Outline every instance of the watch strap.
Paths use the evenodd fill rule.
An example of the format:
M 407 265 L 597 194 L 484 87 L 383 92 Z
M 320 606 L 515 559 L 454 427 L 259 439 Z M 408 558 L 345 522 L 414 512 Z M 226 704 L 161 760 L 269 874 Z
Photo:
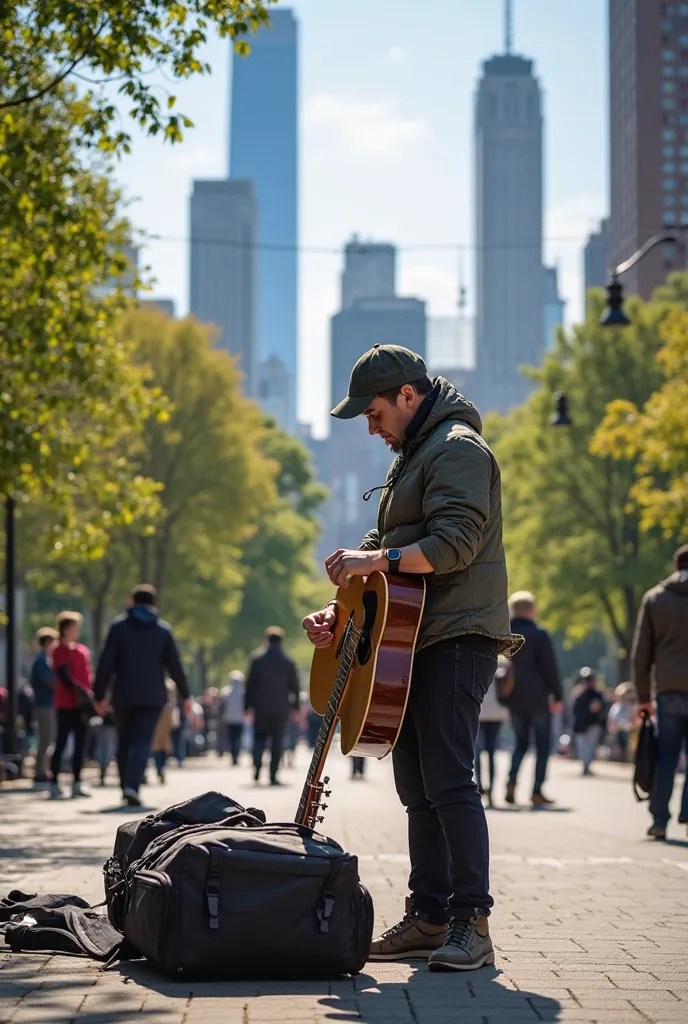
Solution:
M 390 574 L 398 574 L 400 570 L 401 553 L 399 549 L 385 549 L 385 555 L 387 558 L 389 566 L 388 570 Z M 396 557 L 391 557 L 391 552 L 395 552 Z

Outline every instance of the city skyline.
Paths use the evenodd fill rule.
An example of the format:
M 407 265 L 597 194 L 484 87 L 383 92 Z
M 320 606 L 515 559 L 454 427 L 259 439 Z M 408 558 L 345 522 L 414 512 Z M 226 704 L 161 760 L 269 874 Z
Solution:
M 318 435 L 327 422 L 327 340 L 329 318 L 339 306 L 339 269 L 343 244 L 356 230 L 364 238 L 388 239 L 398 244 L 398 293 L 427 299 L 430 316 L 451 316 L 456 314 L 458 263 L 463 261 L 465 281 L 472 281 L 472 161 L 471 132 L 473 89 L 482 61 L 502 48 L 503 3 L 498 0 L 479 6 L 440 0 L 437 11 L 443 28 L 429 47 L 418 44 L 413 4 L 400 0 L 391 22 L 382 3 L 352 0 L 345 17 L 334 5 L 293 0 L 301 28 L 302 198 L 301 256 L 300 418 L 313 422 Z M 606 137 L 606 4 L 600 0 L 582 0 L 576 12 L 537 0 L 520 0 L 515 9 L 515 49 L 534 58 L 546 91 L 548 129 L 545 239 L 564 239 L 546 244 L 545 261 L 559 264 L 561 289 L 572 317 L 580 315 L 583 241 L 607 210 Z M 159 141 L 134 137 L 133 154 L 119 166 L 126 193 L 143 197 L 130 211 L 135 223 L 168 239 L 148 245 L 141 256 L 159 279 L 153 293 L 175 299 L 180 314 L 186 311 L 185 207 L 192 178 L 226 175 L 228 113 L 222 109 L 229 69 L 224 43 L 214 40 L 207 47 L 213 75 L 180 86 L 178 106 L 197 122 L 182 147 L 165 150 L 165 191 L 159 189 Z M 556 55 L 550 40 L 565 34 L 570 46 Z M 586 47 L 585 74 L 575 53 Z M 348 55 L 358 58 L 354 81 Z M 476 299 L 469 287 L 469 315 Z M 355 31 L 363 18 L 366 33 Z

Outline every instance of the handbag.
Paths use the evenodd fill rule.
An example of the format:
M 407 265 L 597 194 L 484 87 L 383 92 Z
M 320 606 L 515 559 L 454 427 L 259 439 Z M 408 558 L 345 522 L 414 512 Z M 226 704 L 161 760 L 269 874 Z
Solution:
M 637 801 L 642 801 L 648 800 L 652 792 L 658 756 L 658 741 L 655 723 L 649 712 L 643 711 L 640 726 L 637 733 L 637 739 L 634 763 L 633 790 Z
M 515 669 L 512 661 L 500 655 L 498 659 L 498 665 L 495 674 L 495 680 L 497 691 L 497 698 L 500 704 L 507 705 L 513 693 L 515 684 Z

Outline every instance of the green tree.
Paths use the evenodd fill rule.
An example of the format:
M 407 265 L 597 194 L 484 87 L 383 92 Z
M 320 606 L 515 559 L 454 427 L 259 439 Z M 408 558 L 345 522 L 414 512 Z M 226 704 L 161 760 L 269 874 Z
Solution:
M 502 471 L 504 498 L 505 537 L 512 589 L 533 589 L 549 627 L 564 632 L 569 641 L 578 641 L 604 621 L 619 647 L 619 673 L 625 676 L 635 620 L 642 592 L 664 571 L 671 547 L 658 530 L 641 530 L 641 512 L 634 499 L 635 461 L 597 454 L 591 444 L 610 401 L 621 398 L 642 406 L 662 380 L 656 357 L 660 344 L 658 328 L 672 307 L 668 301 L 645 304 L 633 299 L 629 304 L 633 325 L 623 330 L 611 330 L 598 326 L 604 297 L 593 296 L 586 323 L 560 335 L 555 351 L 547 357 L 541 370 L 531 372 L 540 387 L 527 402 L 504 419 L 488 419 L 487 433 L 493 440 Z M 563 390 L 568 396 L 573 424 L 570 428 L 551 426 L 552 394 Z
M 213 31 L 233 40 L 237 53 L 245 55 L 249 50 L 247 35 L 269 21 L 268 9 L 273 0 L 108 0 L 108 4 L 89 0 L 28 0 L 0 5 L 0 112 L 23 109 L 54 93 L 65 80 L 76 80 L 90 86 L 85 98 L 91 114 L 83 124 L 84 140 L 108 149 L 129 149 L 129 135 L 121 125 L 107 85 L 116 84 L 118 94 L 130 102 L 129 114 L 149 135 L 161 132 L 170 142 L 181 141 L 183 128 L 192 126 L 188 118 L 175 112 L 175 96 L 161 85 L 160 77 L 169 82 L 169 75 L 181 80 L 211 71 L 209 65 L 200 59 L 200 51 Z

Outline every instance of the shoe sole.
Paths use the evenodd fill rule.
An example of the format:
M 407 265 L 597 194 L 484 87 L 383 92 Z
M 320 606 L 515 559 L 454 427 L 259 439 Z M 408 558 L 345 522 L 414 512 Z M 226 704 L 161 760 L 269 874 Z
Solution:
M 430 950 L 413 950 L 401 951 L 397 953 L 390 953 L 386 954 L 378 953 L 370 953 L 368 959 L 371 961 L 394 961 L 410 959 L 423 959 L 427 960 L 436 949 Z
M 477 960 L 468 964 L 458 964 L 442 961 L 430 961 L 428 966 L 430 971 L 472 971 L 488 965 L 494 965 L 495 961 L 495 955 L 493 951 L 485 954 Z

